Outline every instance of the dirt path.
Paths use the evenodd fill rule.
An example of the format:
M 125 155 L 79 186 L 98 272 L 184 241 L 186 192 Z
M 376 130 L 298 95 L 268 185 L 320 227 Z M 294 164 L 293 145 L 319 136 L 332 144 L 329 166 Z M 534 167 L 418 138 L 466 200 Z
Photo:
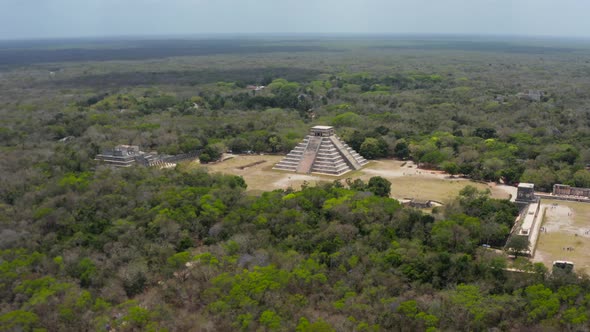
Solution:
M 317 182 L 323 179 L 318 176 L 309 175 L 301 174 L 297 174 L 293 173 L 281 178 L 278 180 L 273 182 L 272 185 L 277 188 L 282 188 L 295 187 L 294 184 L 299 184 L 304 181 L 310 182 Z
M 516 200 L 517 194 L 517 187 L 505 185 L 503 184 L 497 184 L 499 185 L 495 185 L 495 188 L 500 191 L 504 192 L 509 195 L 510 195 L 510 201 L 514 202 Z

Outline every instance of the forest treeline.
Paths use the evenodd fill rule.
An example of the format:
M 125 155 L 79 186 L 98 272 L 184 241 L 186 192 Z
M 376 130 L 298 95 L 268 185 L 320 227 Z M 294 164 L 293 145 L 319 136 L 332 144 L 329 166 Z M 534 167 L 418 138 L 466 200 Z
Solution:
M 95 154 L 119 144 L 139 144 L 142 150 L 172 155 L 200 150 L 202 162 L 217 160 L 222 152 L 287 154 L 314 125 L 333 125 L 341 138 L 368 159 L 396 157 L 480 180 L 534 183 L 540 190 L 550 190 L 555 182 L 590 188 L 589 92 L 590 54 L 580 48 L 539 53 L 539 49 L 507 53 L 501 48 L 454 49 L 448 45 L 429 52 L 428 47 L 390 47 L 395 41 L 313 41 L 314 47 L 284 54 L 273 48 L 256 53 L 256 42 L 247 44 L 253 53 L 126 61 L 40 63 L 33 66 L 2 66 L 0 77 L 0 330 L 43 331 L 189 331 L 385 331 L 580 330 L 588 329 L 590 283 L 586 276 L 549 271 L 541 264 L 532 264 L 522 257 L 507 261 L 506 255 L 481 245 L 502 246 L 519 211 L 513 204 L 467 186 L 455 200 L 429 214 L 403 206 L 389 196 L 389 183 L 381 178 L 337 182 L 251 195 L 243 178 L 178 167 L 166 170 L 137 167 L 113 170 L 94 161 Z M 341 52 L 321 52 L 326 45 Z
M 504 241 L 518 210 L 511 202 L 489 198 L 489 194 L 467 186 L 453 203 L 432 215 L 402 206 L 389 196 L 389 182 L 377 177 L 368 182 L 328 183 L 314 187 L 304 186 L 301 191 L 277 190 L 257 197 L 245 195 L 246 184 L 241 177 L 209 174 L 200 169 L 190 171 L 135 168 L 113 170 L 106 168 L 93 172 L 63 173 L 34 188 L 10 204 L 2 203 L 2 218 L 19 221 L 20 229 L 4 230 L 0 255 L 1 304 L 0 328 L 4 330 L 98 330 L 108 328 L 124 331 L 144 330 L 287 331 L 314 331 L 445 330 L 468 331 L 498 327 L 502 329 L 579 329 L 587 323 L 590 282 L 573 274 L 548 274 L 546 267 L 518 258 L 516 264 L 524 273 L 505 272 L 507 261 L 504 255 L 482 247 L 481 243 Z
M 334 125 L 340 137 L 367 159 L 390 158 L 411 159 L 424 167 L 440 169 L 452 174 L 461 174 L 477 180 L 500 181 L 507 183 L 533 182 L 539 190 L 550 191 L 556 182 L 579 187 L 590 187 L 590 172 L 586 169 L 590 159 L 589 142 L 586 138 L 590 116 L 571 110 L 565 96 L 552 92 L 545 93 L 540 101 L 531 101 L 516 95 L 516 91 L 482 95 L 467 80 L 435 74 L 409 73 L 381 77 L 362 73 L 356 74 L 323 75 L 325 79 L 306 82 L 295 82 L 267 77 L 251 82 L 220 82 L 207 86 L 194 96 L 180 96 L 154 88 L 137 90 L 133 93 L 101 93 L 76 102 L 34 124 L 27 122 L 0 127 L 0 140 L 7 146 L 23 145 L 31 131 L 40 130 L 41 139 L 55 140 L 70 136 L 86 139 L 89 156 L 120 143 L 131 143 L 162 153 L 175 154 L 207 149 L 204 161 L 215 160 L 225 151 L 237 153 L 287 153 L 299 142 L 312 124 Z M 248 83 L 265 85 L 265 89 L 258 91 L 248 89 Z

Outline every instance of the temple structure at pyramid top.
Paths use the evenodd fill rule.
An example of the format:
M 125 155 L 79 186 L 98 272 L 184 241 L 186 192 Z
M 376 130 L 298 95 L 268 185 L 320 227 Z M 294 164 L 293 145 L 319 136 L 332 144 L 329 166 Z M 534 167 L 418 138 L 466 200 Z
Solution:
M 350 171 L 362 168 L 368 162 L 364 158 L 342 141 L 335 133 L 333 127 L 329 126 L 313 126 L 309 134 L 288 154 L 272 168 L 278 170 L 291 171 L 299 173 L 318 173 L 338 176 Z

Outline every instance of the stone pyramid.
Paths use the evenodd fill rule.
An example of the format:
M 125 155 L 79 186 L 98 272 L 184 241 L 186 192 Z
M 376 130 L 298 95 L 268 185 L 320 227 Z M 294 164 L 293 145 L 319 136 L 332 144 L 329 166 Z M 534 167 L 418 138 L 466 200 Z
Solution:
M 278 163 L 272 168 L 278 170 L 291 171 L 299 173 L 318 173 L 332 175 L 340 175 L 348 172 L 352 170 L 358 170 L 368 163 L 364 158 L 342 141 L 334 132 L 333 126 L 314 126 L 304 140 L 300 143 Z

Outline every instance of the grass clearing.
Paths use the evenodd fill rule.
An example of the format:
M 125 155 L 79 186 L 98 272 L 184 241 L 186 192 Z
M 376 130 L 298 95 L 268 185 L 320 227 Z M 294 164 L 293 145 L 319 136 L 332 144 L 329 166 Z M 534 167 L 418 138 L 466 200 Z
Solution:
M 398 178 L 389 179 L 392 183 L 392 196 L 399 198 L 412 198 L 424 200 L 432 200 L 445 202 L 456 197 L 461 190 L 468 185 L 476 186 L 479 190 L 484 190 L 489 187 L 484 184 L 461 179 L 462 180 L 451 180 L 435 178 L 415 177 L 400 177 Z
M 574 262 L 576 271 L 587 274 L 590 273 L 590 256 L 586 254 L 590 248 L 590 204 L 586 203 L 552 200 L 543 200 L 542 202 L 546 209 L 545 215 L 542 226 L 545 230 L 540 235 L 534 259 L 534 261 L 544 263 L 547 267 L 551 268 L 553 260 L 565 260 Z M 567 250 L 567 248 L 573 248 L 573 250 Z
M 201 165 L 197 162 L 190 163 L 187 167 L 191 168 L 198 167 L 205 167 L 211 172 L 218 172 L 242 176 L 248 185 L 248 193 L 255 195 L 265 191 L 290 188 L 299 189 L 304 182 L 314 185 L 320 182 L 330 182 L 349 178 L 354 179 L 359 178 L 366 181 L 375 176 L 381 176 L 389 180 L 392 184 L 392 198 L 411 198 L 447 202 L 457 196 L 461 189 L 468 185 L 474 186 L 481 190 L 490 189 L 494 198 L 509 198 L 508 194 L 504 191 L 489 185 L 459 178 L 450 178 L 445 174 L 441 172 L 417 169 L 412 162 L 404 162 L 396 160 L 380 160 L 372 161 L 360 170 L 350 172 L 338 177 L 315 174 L 300 174 L 282 171 L 272 170 L 273 166 L 284 157 L 280 155 L 236 155 L 235 157 L 215 164 Z M 244 165 L 253 165 L 242 169 Z

